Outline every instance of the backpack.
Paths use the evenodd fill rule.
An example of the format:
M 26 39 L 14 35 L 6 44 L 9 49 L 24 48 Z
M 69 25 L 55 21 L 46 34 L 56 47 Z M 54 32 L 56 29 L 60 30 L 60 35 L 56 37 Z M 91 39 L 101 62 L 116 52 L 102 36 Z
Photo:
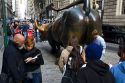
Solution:
M 61 83 L 76 83 L 76 76 L 77 76 L 76 72 L 71 69 L 70 69 L 68 64 L 66 64 L 66 71 L 65 71 L 61 81 Z
M 76 72 L 70 67 L 71 61 L 72 58 L 68 58 L 70 59 L 68 60 L 66 65 L 64 66 L 65 68 L 65 72 L 64 70 L 63 76 L 61 82 L 62 83 L 76 83 L 77 79 L 77 72 Z M 82 54 L 83 48 L 84 47 L 80 46 L 80 56 Z M 80 62 L 81 68 L 83 64 L 82 61 L 82 59 Z

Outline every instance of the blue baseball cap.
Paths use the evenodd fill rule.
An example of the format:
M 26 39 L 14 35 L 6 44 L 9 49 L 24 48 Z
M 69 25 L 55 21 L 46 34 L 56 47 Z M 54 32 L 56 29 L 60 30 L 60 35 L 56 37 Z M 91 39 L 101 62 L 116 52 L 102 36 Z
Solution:
M 101 58 L 102 54 L 102 50 L 103 50 L 102 46 L 99 46 L 99 45 L 95 43 L 92 43 L 88 45 L 85 51 L 87 60 L 99 60 Z

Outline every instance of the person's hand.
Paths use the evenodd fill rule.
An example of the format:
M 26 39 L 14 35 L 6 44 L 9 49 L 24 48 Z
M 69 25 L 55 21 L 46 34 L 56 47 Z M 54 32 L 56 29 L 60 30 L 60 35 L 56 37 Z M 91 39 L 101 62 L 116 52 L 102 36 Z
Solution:
M 27 63 L 31 61 L 32 61 L 32 57 L 27 57 L 29 58 L 25 59 L 26 64 Z
M 36 59 L 34 59 L 30 61 L 33 63 L 35 63 Z
M 26 63 L 30 62 L 35 63 L 36 59 L 31 58 L 33 57 L 28 57 L 25 61 Z

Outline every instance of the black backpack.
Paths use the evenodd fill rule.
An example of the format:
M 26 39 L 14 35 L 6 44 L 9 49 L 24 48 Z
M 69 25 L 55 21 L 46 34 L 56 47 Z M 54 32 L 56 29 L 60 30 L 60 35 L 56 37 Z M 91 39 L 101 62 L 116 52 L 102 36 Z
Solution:
M 76 83 L 77 73 L 71 69 L 70 69 L 68 64 L 66 64 L 66 69 L 62 78 L 61 83 Z

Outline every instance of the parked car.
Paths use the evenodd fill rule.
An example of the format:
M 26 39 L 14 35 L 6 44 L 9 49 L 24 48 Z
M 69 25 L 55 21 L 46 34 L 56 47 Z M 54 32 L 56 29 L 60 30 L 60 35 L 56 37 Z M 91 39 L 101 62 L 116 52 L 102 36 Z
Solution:
M 118 44 L 123 41 L 125 40 L 125 26 L 121 26 L 109 25 L 104 25 L 103 23 L 102 28 L 103 32 L 103 36 L 105 40 L 105 41 L 109 42 L 118 43 Z

